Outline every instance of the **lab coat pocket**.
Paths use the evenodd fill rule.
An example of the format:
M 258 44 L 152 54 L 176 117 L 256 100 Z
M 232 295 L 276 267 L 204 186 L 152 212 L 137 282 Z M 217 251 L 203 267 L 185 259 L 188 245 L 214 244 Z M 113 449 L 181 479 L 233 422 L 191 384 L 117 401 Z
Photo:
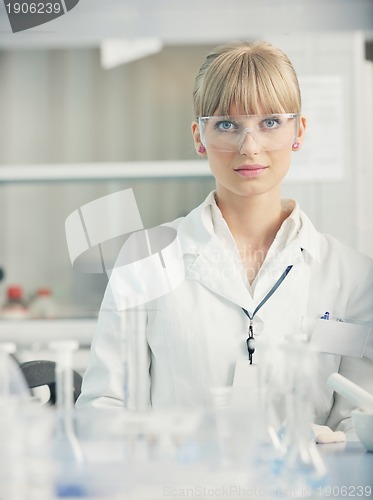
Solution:
M 367 354 L 368 346 L 370 342 L 368 341 L 371 330 L 371 324 L 362 322 L 356 323 L 339 320 L 334 320 L 316 319 L 314 325 L 310 341 L 310 345 L 314 350 L 327 353 L 345 356 L 359 357 L 360 358 Z

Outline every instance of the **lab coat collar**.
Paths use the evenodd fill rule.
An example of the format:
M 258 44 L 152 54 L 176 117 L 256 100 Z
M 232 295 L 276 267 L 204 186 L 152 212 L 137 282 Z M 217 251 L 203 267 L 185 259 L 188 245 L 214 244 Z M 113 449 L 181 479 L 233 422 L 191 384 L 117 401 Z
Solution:
M 252 294 L 250 291 L 245 280 L 240 272 L 242 268 L 236 261 L 238 253 L 233 252 L 214 231 L 212 210 L 219 210 L 214 199 L 213 191 L 200 206 L 178 222 L 178 236 L 186 267 L 185 272 L 186 279 L 198 281 L 218 295 L 247 309 L 253 309 L 256 303 L 264 297 L 288 265 L 295 265 L 303 262 L 310 263 L 313 259 L 320 260 L 320 256 L 323 236 L 315 230 L 308 218 L 299 210 L 300 223 L 298 233 L 286 247 L 266 263 L 258 273 L 258 280 Z
M 191 211 L 187 216 L 176 221 L 177 225 L 177 230 L 179 242 L 182 250 L 183 255 L 193 256 L 197 257 L 203 250 L 213 236 L 214 232 L 212 219 L 210 209 L 214 192 L 211 192 L 203 203 Z
M 211 210 L 219 210 L 214 199 L 214 192 L 211 192 L 203 203 L 184 218 L 180 220 L 177 228 L 179 241 L 184 258 L 186 269 L 186 278 L 199 281 L 215 293 L 244 307 L 252 299 L 243 279 L 239 272 L 239 267 L 235 261 L 236 255 L 226 247 L 215 233 Z
M 181 219 L 178 225 L 178 236 L 182 251 L 184 255 L 194 256 L 196 258 L 202 253 L 204 248 L 215 235 L 213 222 L 214 218 L 221 217 L 221 213 L 215 201 L 215 191 L 211 191 L 203 203 L 190 212 L 185 218 Z M 298 203 L 294 200 L 294 208 L 288 219 L 300 219 L 300 227 L 296 239 L 298 248 L 302 248 L 303 256 L 312 260 L 321 261 L 321 255 L 323 246 L 325 246 L 325 237 L 317 231 L 307 216 L 300 209 Z
M 323 248 L 325 248 L 326 244 L 326 239 L 324 235 L 317 231 L 312 223 L 309 219 L 304 212 L 300 211 L 300 216 L 302 225 L 300 230 L 298 234 L 298 238 L 299 244 L 302 249 L 311 259 L 321 263 L 321 256 Z

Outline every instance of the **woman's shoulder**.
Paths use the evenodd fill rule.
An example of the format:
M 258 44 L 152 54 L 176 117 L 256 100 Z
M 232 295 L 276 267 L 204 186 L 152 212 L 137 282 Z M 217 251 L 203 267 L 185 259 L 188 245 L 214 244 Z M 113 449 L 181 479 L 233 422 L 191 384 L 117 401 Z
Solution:
M 186 215 L 164 224 L 175 229 L 177 233 L 177 237 L 182 248 L 185 253 L 195 253 L 202 249 L 209 241 L 213 233 L 213 228 L 210 205 L 211 205 L 211 197 L 212 193 L 210 193 L 205 200 Z
M 373 273 L 373 259 L 369 256 L 363 253 L 357 249 L 341 241 L 332 235 L 327 233 L 323 234 L 327 243 L 329 252 L 331 256 L 336 258 L 342 263 L 350 267 L 351 272 L 360 272 L 367 271 Z
M 320 261 L 330 260 L 341 265 L 349 266 L 356 271 L 360 269 L 373 268 L 373 262 L 372 258 L 357 249 L 328 233 L 318 231 L 304 212 L 301 212 L 302 227 L 304 240 L 313 251 Z

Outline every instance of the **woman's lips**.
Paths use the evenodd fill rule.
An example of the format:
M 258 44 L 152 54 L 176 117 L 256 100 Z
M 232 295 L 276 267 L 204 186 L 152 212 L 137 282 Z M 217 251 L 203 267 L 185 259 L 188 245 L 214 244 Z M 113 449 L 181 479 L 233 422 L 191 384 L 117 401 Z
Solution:
M 238 174 L 244 177 L 255 177 L 260 175 L 263 174 L 268 167 L 264 165 L 254 164 L 250 164 L 252 165 L 242 165 L 234 169 Z

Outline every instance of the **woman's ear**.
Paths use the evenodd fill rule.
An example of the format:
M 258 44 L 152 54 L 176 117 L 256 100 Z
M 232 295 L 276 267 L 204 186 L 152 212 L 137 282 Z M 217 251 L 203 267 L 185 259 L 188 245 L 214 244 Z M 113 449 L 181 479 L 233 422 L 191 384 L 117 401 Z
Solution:
M 297 137 L 292 146 L 292 150 L 295 151 L 299 150 L 303 144 L 305 132 L 306 131 L 307 121 L 305 116 L 301 115 L 299 124 L 298 133 Z
M 206 150 L 204 146 L 201 141 L 200 133 L 198 124 L 196 121 L 192 121 L 191 129 L 194 141 L 195 148 L 197 153 L 201 156 L 206 156 Z

